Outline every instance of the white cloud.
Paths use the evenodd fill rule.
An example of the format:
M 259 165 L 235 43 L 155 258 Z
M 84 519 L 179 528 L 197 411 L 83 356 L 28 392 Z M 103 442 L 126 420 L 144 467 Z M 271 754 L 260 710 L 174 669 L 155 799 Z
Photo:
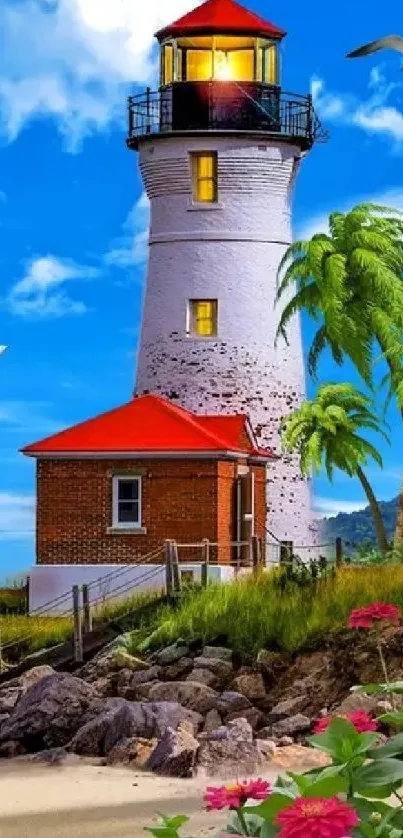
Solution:
M 328 92 L 322 79 L 314 77 L 311 81 L 311 90 L 315 107 L 320 118 L 325 121 L 336 122 L 352 125 L 360 128 L 372 135 L 376 134 L 392 140 L 394 149 L 399 151 L 403 142 L 403 114 L 394 106 L 388 103 L 392 94 L 403 87 L 401 81 L 388 83 L 382 71 L 382 65 L 372 68 L 369 78 L 368 87 L 369 92 L 367 98 L 363 101 L 348 93 Z
M 52 117 L 69 150 L 75 150 L 85 136 L 106 128 L 114 121 L 122 122 L 125 117 L 125 99 L 129 85 L 150 83 L 156 76 L 156 55 L 152 50 L 155 31 L 192 8 L 196 0 L 172 0 L 168 3 L 152 0 L 142 4 L 139 0 L 22 0 L 18 4 L 0 3 L 0 132 L 11 142 L 33 118 Z
M 48 418 L 47 409 L 52 406 L 48 402 L 44 402 L 9 400 L 0 401 L 0 425 L 2 438 L 4 439 L 5 433 L 18 432 L 38 434 L 42 437 L 55 433 L 66 427 L 66 423 Z
M 319 497 L 314 497 L 314 507 L 316 512 L 322 517 L 333 517 L 341 512 L 348 513 L 360 510 L 365 508 L 369 505 L 367 501 L 348 501 L 331 498 Z
M 123 225 L 123 235 L 112 243 L 112 247 L 106 254 L 104 258 L 106 264 L 118 267 L 125 268 L 136 265 L 140 265 L 145 262 L 147 253 L 148 233 L 150 211 L 149 200 L 144 192 L 134 206 L 128 215 Z
M 0 491 L 0 541 L 27 539 L 31 539 L 35 530 L 35 496 L 28 494 L 21 494 L 10 491 Z
M 336 209 L 342 212 L 347 212 L 353 208 L 356 204 L 370 202 L 389 207 L 397 210 L 403 212 L 403 185 L 400 187 L 395 187 L 386 188 L 383 192 L 370 195 L 358 195 L 345 201 L 342 205 L 336 208 L 332 205 L 325 211 L 295 224 L 295 236 L 299 239 L 310 239 L 315 233 L 324 232 L 328 232 L 328 220 L 330 212 Z
M 48 254 L 49 255 L 34 258 L 28 263 L 24 277 L 16 282 L 11 289 L 6 299 L 6 303 L 10 311 L 14 314 L 26 317 L 45 318 L 57 318 L 62 316 L 83 314 L 87 310 L 84 302 L 71 298 L 61 287 L 67 281 L 93 278 L 99 275 L 99 271 L 95 268 L 77 264 L 73 261 Z

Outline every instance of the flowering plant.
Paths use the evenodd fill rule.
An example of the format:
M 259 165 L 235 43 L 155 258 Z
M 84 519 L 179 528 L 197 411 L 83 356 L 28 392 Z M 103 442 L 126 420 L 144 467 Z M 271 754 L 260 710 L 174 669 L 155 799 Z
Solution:
M 362 709 L 343 716 L 327 717 L 317 720 L 313 735 L 306 740 L 311 746 L 327 754 L 332 764 L 323 769 L 314 769 L 303 774 L 288 772 L 285 777 L 279 777 L 272 788 L 262 779 L 239 782 L 226 786 L 207 788 L 204 798 L 208 810 L 229 808 L 230 816 L 226 831 L 219 834 L 218 838 L 229 838 L 235 834 L 251 836 L 255 838 L 357 838 L 403 838 L 403 796 L 399 795 L 403 782 L 403 733 L 392 736 L 385 744 L 380 744 L 377 721 L 403 727 L 403 711 L 384 714 L 376 721 Z M 386 622 L 394 624 L 399 620 L 399 611 L 395 606 L 381 603 L 352 611 L 347 625 L 351 628 L 377 629 L 377 644 L 385 677 L 385 684 L 353 688 L 368 693 L 388 693 L 392 699 L 395 693 L 403 693 L 403 681 L 390 684 L 380 644 L 379 627 Z M 157 838 L 178 838 L 178 828 L 188 820 L 184 815 L 174 819 L 163 819 L 158 827 L 148 830 Z M 390 804 L 390 798 L 400 801 L 400 805 Z

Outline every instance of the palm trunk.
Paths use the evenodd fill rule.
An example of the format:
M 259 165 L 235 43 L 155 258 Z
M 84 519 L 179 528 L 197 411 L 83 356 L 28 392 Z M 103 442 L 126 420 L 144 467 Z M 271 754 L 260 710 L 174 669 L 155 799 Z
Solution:
M 367 478 L 359 465 L 357 471 L 357 475 L 368 499 L 374 523 L 378 546 L 381 552 L 384 553 L 388 552 L 389 547 L 386 530 L 378 502 Z

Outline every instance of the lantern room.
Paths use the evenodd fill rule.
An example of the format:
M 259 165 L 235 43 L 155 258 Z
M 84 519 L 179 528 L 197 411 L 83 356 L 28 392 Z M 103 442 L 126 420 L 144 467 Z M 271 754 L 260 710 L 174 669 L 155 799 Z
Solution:
M 127 141 L 128 147 L 137 150 L 141 139 L 150 135 L 195 132 L 230 131 L 277 135 L 297 141 L 304 147 L 309 148 L 318 134 L 319 124 L 313 111 L 311 97 L 284 93 L 281 88 L 280 71 L 280 44 L 286 33 L 277 26 L 246 9 L 234 0 L 207 0 L 194 10 L 156 33 L 160 49 L 160 68 L 159 91 L 153 92 L 149 89 L 143 94 L 129 98 L 129 136 Z

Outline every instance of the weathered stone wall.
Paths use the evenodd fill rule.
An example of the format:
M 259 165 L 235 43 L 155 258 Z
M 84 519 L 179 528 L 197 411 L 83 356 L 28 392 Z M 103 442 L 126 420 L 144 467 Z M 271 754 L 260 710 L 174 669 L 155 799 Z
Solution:
M 291 239 L 290 204 L 292 189 L 301 156 L 298 148 L 286 143 L 271 144 L 266 141 L 239 137 L 226 138 L 213 136 L 202 138 L 160 138 L 143 143 L 140 155 L 140 166 L 151 205 L 150 247 L 147 288 L 144 307 L 136 389 L 136 393 L 153 392 L 160 393 L 196 412 L 213 413 L 248 412 L 262 446 L 269 446 L 280 454 L 279 419 L 301 403 L 304 396 L 303 358 L 299 319 L 295 318 L 289 332 L 289 346 L 282 341 L 274 345 L 279 310 L 275 310 L 276 276 L 279 263 Z M 314 540 L 309 483 L 300 476 L 297 460 L 284 456 L 281 461 L 269 465 L 267 495 L 268 527 L 280 540 L 293 540 L 296 545 L 312 544 Z M 192 206 L 189 152 L 203 149 L 218 151 L 218 205 Z M 196 338 L 187 333 L 187 302 L 194 297 L 218 299 L 218 336 L 214 338 Z

